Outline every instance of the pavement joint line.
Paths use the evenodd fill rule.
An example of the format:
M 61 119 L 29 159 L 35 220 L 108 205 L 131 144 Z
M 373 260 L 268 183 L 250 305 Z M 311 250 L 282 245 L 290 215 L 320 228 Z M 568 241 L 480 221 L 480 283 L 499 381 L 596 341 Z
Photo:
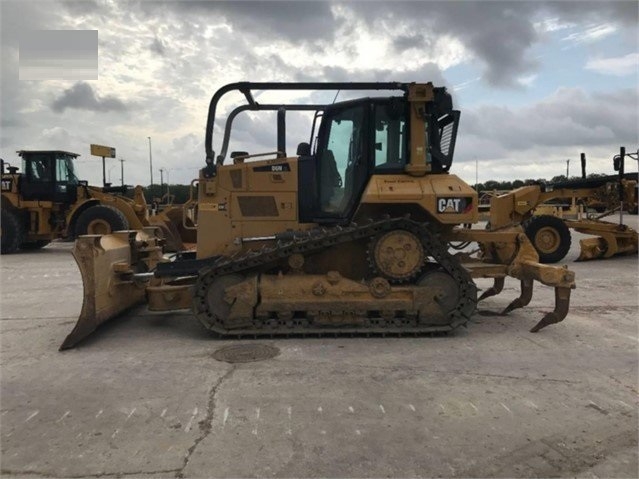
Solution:
M 513 416 L 514 416 L 513 412 L 512 412 L 509 407 L 502 402 L 500 402 L 501 406 L 510 414 Z
M 223 423 L 222 427 L 224 428 L 228 419 L 229 415 L 229 409 L 227 406 L 224 411 L 223 418 Z
M 66 418 L 70 413 L 70 410 L 67 410 L 57 421 L 56 419 L 56 423 L 60 422 Z
M 26 418 L 24 422 L 28 422 L 33 418 L 39 413 L 39 410 L 37 410 L 34 412 Z M 4 413 L 3 414 L 4 416 Z
M 184 430 L 185 432 L 189 432 L 191 429 L 193 421 L 197 415 L 198 413 L 198 407 L 194 408 L 193 412 Z
M 200 443 L 212 432 L 212 423 L 216 410 L 216 395 L 223 383 L 236 371 L 237 365 L 233 365 L 210 387 L 209 396 L 205 418 L 200 423 L 200 430 L 201 434 L 195 439 L 194 443 L 190 446 L 185 455 L 183 461 L 182 466 L 176 470 L 172 470 L 175 474 L 175 478 L 179 479 L 184 477 L 184 472 L 189 463 L 190 459 Z
M 252 434 L 254 435 L 258 435 L 258 429 L 260 417 L 260 407 L 256 407 L 258 408 L 255 408 L 255 414 L 256 416 L 255 421 L 256 421 L 254 429 L 252 430 Z
M 287 435 L 292 435 L 292 406 L 288 406 L 287 408 L 288 424 Z

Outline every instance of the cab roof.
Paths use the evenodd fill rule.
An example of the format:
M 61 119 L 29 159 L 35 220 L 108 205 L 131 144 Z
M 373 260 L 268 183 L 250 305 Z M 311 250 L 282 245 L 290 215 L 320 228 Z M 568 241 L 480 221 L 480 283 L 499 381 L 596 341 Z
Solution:
M 82 156 L 79 154 L 62 150 L 18 150 L 16 151 L 21 157 L 25 154 L 40 153 L 44 153 L 48 154 L 53 153 L 55 154 L 58 153 L 70 156 L 77 157 Z

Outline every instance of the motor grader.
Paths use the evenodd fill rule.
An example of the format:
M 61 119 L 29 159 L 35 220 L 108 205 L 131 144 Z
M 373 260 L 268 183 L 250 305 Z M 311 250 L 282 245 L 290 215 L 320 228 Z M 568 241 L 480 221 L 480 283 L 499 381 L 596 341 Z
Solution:
M 571 244 L 571 229 L 593 237 L 580 240 L 580 254 L 576 261 L 606 258 L 618 255 L 630 255 L 638 253 L 638 235 L 636 231 L 623 223 L 623 211 L 635 211 L 637 202 L 636 190 L 637 186 L 636 176 L 624 174 L 625 147 L 620 147 L 620 155 L 615 156 L 614 168 L 619 174 L 590 178 L 585 178 L 585 155 L 582 154 L 583 178 L 546 184 L 523 186 L 512 191 L 492 196 L 490 204 L 490 228 L 498 229 L 513 222 L 520 222 L 530 240 L 537 251 L 541 263 L 555 263 L 561 261 L 569 251 Z M 564 218 L 561 210 L 548 202 L 558 200 L 570 200 L 578 213 L 576 218 L 568 219 Z M 582 207 L 595 204 L 602 208 L 602 212 L 595 217 L 584 217 Z M 619 222 L 605 221 L 600 218 L 613 214 L 616 210 L 620 213 Z
M 479 300 L 501 292 L 506 275 L 520 280 L 521 294 L 504 309 L 505 313 L 530 303 L 534 280 L 555 288 L 555 306 L 530 330 L 535 332 L 566 317 L 575 274 L 566 268 L 539 264 L 538 255 L 518 223 L 506 224 L 490 231 L 462 226 L 478 222 L 477 192 L 450 171 L 460 115 L 446 90 L 427 83 L 258 83 L 241 82 L 222 87 L 211 99 L 206 130 L 206 160 L 198 178 L 197 251 L 166 257 L 153 228 L 79 237 L 73 252 L 82 275 L 84 290 L 82 311 L 75 327 L 60 348 L 71 348 L 102 323 L 145 301 L 152 311 L 191 309 L 205 327 L 219 336 L 358 334 L 412 334 L 446 332 L 467 324 L 478 302 L 475 278 L 494 278 L 494 285 L 482 294 Z M 227 153 L 234 117 L 245 111 L 277 111 L 277 146 L 272 152 L 232 152 L 228 161 Z M 259 104 L 253 94 L 269 90 L 381 90 L 401 93 L 396 96 L 364 98 L 328 104 Z M 286 153 L 286 114 L 291 111 L 314 111 L 312 128 L 293 156 Z M 218 102 L 228 92 L 241 92 L 247 101 L 229 113 L 219 155 L 213 152 L 213 134 Z M 450 247 L 477 246 L 477 252 L 452 253 Z
M 140 229 L 145 226 L 156 225 L 166 240 L 166 248 L 175 251 L 185 248 L 184 241 L 194 242 L 194 234 L 182 227 L 182 208 L 174 207 L 155 215 L 149 215 L 145 197 L 141 186 L 134 187 L 134 198 L 124 197 L 125 187 L 95 187 L 77 178 L 73 163 L 78 154 L 59 150 L 21 150 L 17 152 L 22 159 L 22 173 L 18 173 L 18 167 L 11 166 L 2 161 L 2 203 L 1 207 L 2 225 L 1 250 L 2 254 L 14 253 L 21 249 L 26 250 L 42 248 L 55 238 L 72 239 L 78 236 L 89 234 L 107 234 L 117 230 Z

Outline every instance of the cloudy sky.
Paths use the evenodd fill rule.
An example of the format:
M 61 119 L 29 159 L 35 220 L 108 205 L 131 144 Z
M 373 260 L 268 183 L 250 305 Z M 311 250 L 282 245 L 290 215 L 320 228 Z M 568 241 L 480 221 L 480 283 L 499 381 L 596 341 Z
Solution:
M 58 1 L 0 1 L 2 36 L 0 146 L 3 159 L 16 163 L 16 149 L 63 149 L 82 154 L 78 162 L 79 175 L 95 184 L 101 183 L 100 159 L 90 156 L 89 145 L 95 143 L 116 147 L 118 158 L 125 158 L 125 182 L 149 184 L 149 149 L 147 137 L 152 137 L 154 181 L 159 182 L 159 168 L 169 169 L 171 183 L 191 181 L 204 162 L 204 133 L 208 104 L 217 87 L 236 81 L 428 81 L 448 87 L 462 115 L 453 172 L 474 184 L 476 159 L 479 165 L 479 181 L 551 177 L 566 173 L 566 160 L 571 158 L 571 175 L 578 174 L 579 152 L 587 152 L 589 172 L 611 172 L 611 159 L 622 144 L 632 151 L 638 149 L 638 5 L 636 1 L 486 2 L 334 2 L 326 1 L 268 2 L 130 1 L 100 0 Z M 75 50 L 79 57 L 69 59 L 67 44 L 59 57 L 85 76 L 24 80 L 27 64 L 43 54 L 28 39 L 44 30 L 98 30 L 97 79 L 92 79 L 94 36 L 84 33 Z M 239 117 L 232 148 L 254 152 L 274 150 L 275 135 L 265 115 Z M 289 121 L 291 143 L 302 141 L 309 135 L 307 118 L 298 116 Z M 306 97 L 309 102 L 332 102 L 334 92 L 322 92 Z M 107 169 L 113 183 L 120 182 L 119 163 L 111 159 Z M 238 105 L 230 97 L 222 111 Z

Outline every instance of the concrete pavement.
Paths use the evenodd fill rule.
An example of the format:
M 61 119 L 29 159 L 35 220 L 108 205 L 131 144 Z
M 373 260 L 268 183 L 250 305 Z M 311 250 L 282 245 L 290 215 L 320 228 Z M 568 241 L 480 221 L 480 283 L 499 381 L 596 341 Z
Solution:
M 638 368 L 637 363 L 637 257 L 578 263 L 578 233 L 566 261 L 578 276 L 568 319 L 533 335 L 527 331 L 552 307 L 553 290 L 537 285 L 531 306 L 504 317 L 476 315 L 468 328 L 447 336 L 427 338 L 339 338 L 258 340 L 281 349 L 278 357 L 257 363 L 229 364 L 216 361 L 211 354 L 221 346 L 251 341 L 220 341 L 211 338 L 190 314 L 154 314 L 141 310 L 107 324 L 79 348 L 61 353 L 56 351 L 81 310 L 81 282 L 67 244 L 58 242 L 40 251 L 2 257 L 0 417 L 1 463 L 3 477 L 96 477 L 109 476 L 176 477 L 478 477 L 578 476 L 583 477 L 637 477 Z M 499 310 L 517 295 L 518 283 L 507 280 L 504 293 L 481 304 L 481 311 Z

